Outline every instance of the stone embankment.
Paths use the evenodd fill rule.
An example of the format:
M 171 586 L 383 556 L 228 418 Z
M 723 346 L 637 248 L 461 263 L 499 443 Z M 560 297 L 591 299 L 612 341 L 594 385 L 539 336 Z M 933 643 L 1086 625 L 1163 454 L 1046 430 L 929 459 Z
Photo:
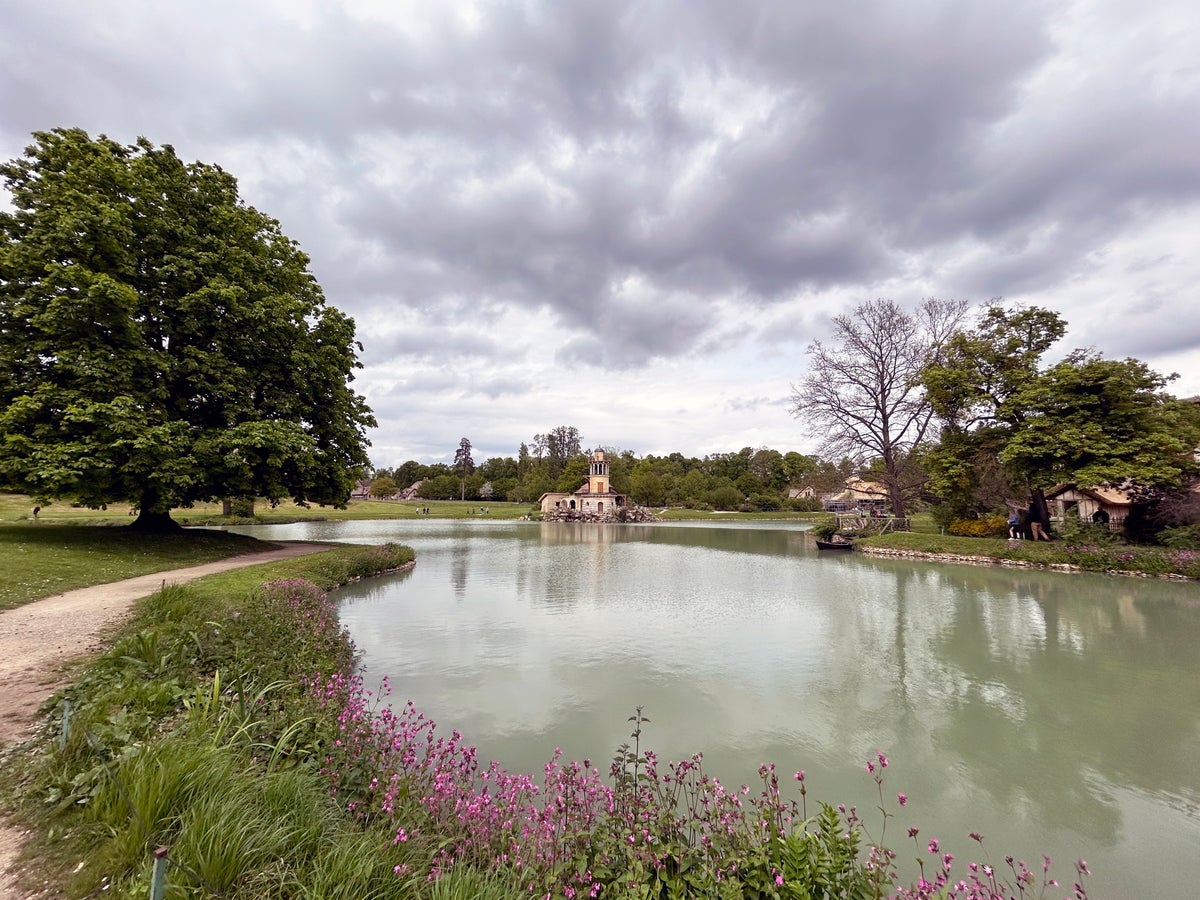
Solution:
M 894 558 L 915 559 L 940 562 L 1036 569 L 1052 569 L 1062 571 L 1080 571 L 1079 567 L 1069 564 L 1044 565 L 1022 560 L 1017 560 L 981 555 L 971 555 L 876 547 L 859 544 L 855 548 L 866 555 Z
M 613 512 L 597 513 L 558 508 L 548 511 L 544 516 L 543 521 L 618 523 L 656 522 L 658 518 L 651 510 L 638 506 L 617 507 Z
M 930 552 L 924 551 L 866 546 L 859 543 L 855 549 L 867 555 L 891 558 L 914 559 L 929 561 L 988 566 L 993 566 L 1073 573 L 1088 571 L 1104 574 L 1178 581 L 1186 581 L 1190 580 L 1187 576 L 1178 574 L 1153 574 L 1144 572 L 1114 569 L 1104 570 L 1088 570 L 1072 563 L 1038 563 L 1029 561 L 988 556 Z

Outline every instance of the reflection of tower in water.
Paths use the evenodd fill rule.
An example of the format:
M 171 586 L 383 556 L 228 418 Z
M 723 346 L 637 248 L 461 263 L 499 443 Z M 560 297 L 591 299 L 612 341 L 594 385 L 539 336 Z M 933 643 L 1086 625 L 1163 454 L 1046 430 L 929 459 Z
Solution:
M 616 566 L 611 557 L 616 543 L 626 543 L 632 539 L 627 529 L 617 525 L 591 522 L 546 522 L 541 525 L 538 539 L 521 543 L 521 562 L 517 569 L 517 589 L 520 596 L 534 606 L 569 607 L 605 596 L 611 573 Z

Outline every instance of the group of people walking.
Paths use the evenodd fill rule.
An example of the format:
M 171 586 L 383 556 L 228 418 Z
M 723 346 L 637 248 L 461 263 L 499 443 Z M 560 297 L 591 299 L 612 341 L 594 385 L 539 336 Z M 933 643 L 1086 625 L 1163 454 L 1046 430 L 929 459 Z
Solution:
M 1018 540 L 1023 538 L 1027 529 L 1031 540 L 1038 540 L 1051 541 L 1045 529 L 1049 523 L 1045 511 L 1044 504 L 1039 503 L 1032 496 L 1028 505 L 1023 507 L 1009 504 L 1010 511 L 1007 522 L 1010 539 Z

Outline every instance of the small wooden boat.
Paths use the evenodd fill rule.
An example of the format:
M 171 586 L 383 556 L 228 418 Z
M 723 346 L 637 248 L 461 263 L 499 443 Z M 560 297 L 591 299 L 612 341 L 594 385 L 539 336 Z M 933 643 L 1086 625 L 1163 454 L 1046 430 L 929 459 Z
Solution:
M 815 539 L 818 549 L 825 550 L 852 550 L 854 545 L 851 541 L 843 540 L 827 540 Z

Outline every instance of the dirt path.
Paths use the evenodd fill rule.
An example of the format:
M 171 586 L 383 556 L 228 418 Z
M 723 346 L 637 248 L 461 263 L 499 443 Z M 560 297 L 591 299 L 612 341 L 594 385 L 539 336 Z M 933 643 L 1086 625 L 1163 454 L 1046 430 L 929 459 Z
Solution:
M 0 614 L 0 746 L 27 739 L 34 725 L 37 707 L 69 680 L 65 672 L 66 664 L 78 657 L 105 649 L 102 637 L 127 614 L 133 602 L 158 590 L 164 584 L 182 584 L 202 576 L 330 549 L 330 545 L 291 541 L 276 549 L 80 589 L 47 597 Z M 0 824 L 0 900 L 14 900 L 26 896 L 18 890 L 10 868 L 22 843 L 22 833 Z

